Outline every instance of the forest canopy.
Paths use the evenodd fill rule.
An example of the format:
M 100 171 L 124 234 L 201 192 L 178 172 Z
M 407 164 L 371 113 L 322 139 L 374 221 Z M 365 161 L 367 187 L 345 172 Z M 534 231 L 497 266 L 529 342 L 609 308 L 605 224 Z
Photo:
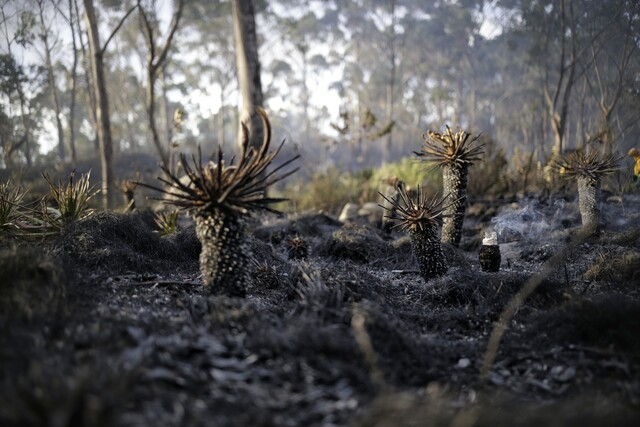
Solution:
M 302 177 L 331 168 L 353 171 L 397 161 L 417 149 L 426 129 L 461 128 L 492 140 L 508 156 L 525 153 L 541 163 L 555 154 L 592 144 L 610 152 L 625 153 L 638 142 L 640 127 L 640 5 L 634 0 L 458 0 L 426 1 L 404 0 L 310 1 L 256 1 L 254 9 L 264 106 L 273 124 L 275 140 L 287 139 L 286 149 L 302 154 Z M 199 145 L 208 156 L 220 144 L 227 153 L 235 150 L 241 99 L 238 81 L 231 1 L 184 0 L 0 0 L 0 170 L 64 163 L 72 165 L 97 158 L 101 113 L 95 67 L 101 67 L 106 91 L 114 162 L 126 154 L 146 153 L 165 164 L 173 151 L 193 152 Z

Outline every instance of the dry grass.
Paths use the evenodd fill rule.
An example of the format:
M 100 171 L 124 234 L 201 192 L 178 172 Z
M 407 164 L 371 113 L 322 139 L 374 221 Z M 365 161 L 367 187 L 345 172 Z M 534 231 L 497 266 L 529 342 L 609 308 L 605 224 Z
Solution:
M 631 252 L 617 253 L 610 251 L 608 252 L 601 252 L 598 256 L 596 262 L 587 269 L 583 276 L 585 280 L 625 281 L 640 280 L 640 253 L 636 252 Z
M 0 231 L 4 232 L 9 230 L 18 228 L 16 221 L 21 215 L 19 209 L 26 193 L 27 192 L 18 187 L 13 187 L 10 180 L 4 183 L 0 183 Z

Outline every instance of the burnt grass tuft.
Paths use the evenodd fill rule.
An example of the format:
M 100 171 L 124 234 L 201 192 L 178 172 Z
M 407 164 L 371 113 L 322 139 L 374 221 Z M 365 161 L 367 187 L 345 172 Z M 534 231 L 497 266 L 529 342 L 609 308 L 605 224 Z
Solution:
M 636 336 L 640 326 L 640 302 L 634 267 L 626 259 L 638 256 L 637 242 L 619 230 L 604 229 L 600 239 L 590 239 L 568 254 L 562 265 L 553 268 L 510 319 L 487 379 L 479 376 L 489 337 L 506 306 L 563 246 L 573 230 L 559 230 L 543 239 L 508 243 L 499 273 L 482 272 L 471 241 L 482 224 L 469 220 L 460 247 L 442 245 L 449 267 L 448 274 L 425 283 L 420 277 L 408 236 L 395 232 L 388 234 L 363 224 L 342 224 L 325 214 L 262 217 L 249 224 L 248 246 L 252 254 L 246 298 L 211 294 L 202 288 L 198 265 L 200 246 L 191 223 L 181 223 L 176 235 L 159 236 L 149 212 L 127 214 L 100 214 L 66 228 L 60 237 L 42 244 L 23 243 L 0 251 L 0 400 L 0 425 L 100 425 L 123 426 L 166 425 L 271 425 L 443 426 L 471 420 L 470 425 L 628 425 L 640 415 L 640 347 Z M 306 242 L 306 257 L 290 257 L 290 241 L 295 238 Z M 608 273 L 606 265 L 628 265 Z M 603 210 L 605 217 L 615 215 L 610 205 Z
M 100 213 L 87 220 L 71 224 L 53 246 L 53 251 L 67 261 L 87 268 L 114 274 L 120 274 L 128 271 L 135 272 L 144 272 L 157 271 L 158 267 L 165 268 L 169 266 L 174 268 L 191 261 L 194 256 L 197 258 L 200 248 L 192 228 L 187 228 L 168 238 L 161 238 L 148 221 L 148 215 L 135 213 L 124 214 Z

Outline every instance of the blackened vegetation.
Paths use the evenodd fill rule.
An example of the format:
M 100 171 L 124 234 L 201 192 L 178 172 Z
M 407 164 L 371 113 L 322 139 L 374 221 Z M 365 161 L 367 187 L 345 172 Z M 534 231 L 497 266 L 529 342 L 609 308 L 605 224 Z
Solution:
M 162 238 L 152 224 L 153 216 L 150 212 L 142 212 L 120 215 L 109 213 L 100 213 L 87 220 L 70 225 L 67 231 L 53 243 L 53 253 L 71 261 L 74 268 L 83 267 L 95 273 L 122 274 L 129 272 L 145 273 L 158 272 L 158 266 L 164 271 L 187 266 L 192 267 L 193 260 L 200 252 L 200 247 L 192 230 L 183 230 L 167 238 Z
M 279 425 L 444 426 L 467 419 L 480 426 L 589 425 L 630 425 L 638 419 L 637 403 L 640 398 L 640 362 L 637 336 L 640 308 L 637 283 L 638 267 L 628 262 L 640 253 L 638 234 L 640 198 L 626 200 L 627 223 L 604 228 L 601 238 L 584 241 L 528 298 L 511 321 L 486 382 L 479 375 L 487 340 L 504 307 L 552 254 L 561 251 L 573 230 L 556 229 L 509 243 L 499 272 L 482 272 L 477 253 L 443 243 L 442 252 L 449 266 L 447 274 L 424 281 L 407 235 L 393 230 L 391 234 L 363 225 L 343 225 L 324 214 L 310 214 L 288 217 L 265 216 L 248 225 L 245 243 L 250 257 L 245 298 L 212 294 L 203 287 L 199 269 L 200 246 L 193 223 L 182 223 L 174 235 L 160 237 L 151 213 L 97 215 L 66 228 L 59 239 L 40 245 L 24 244 L 0 252 L 0 300 L 2 304 L 0 350 L 0 425 L 78 425 L 142 426 L 147 425 Z M 469 218 L 461 247 L 471 247 L 469 240 L 486 225 Z M 307 257 L 291 257 L 291 240 L 302 239 L 307 246 Z M 604 219 L 621 216 L 619 204 L 604 204 L 602 214 Z M 615 260 L 625 267 L 609 273 L 606 260 Z M 353 318 L 364 319 L 360 330 Z

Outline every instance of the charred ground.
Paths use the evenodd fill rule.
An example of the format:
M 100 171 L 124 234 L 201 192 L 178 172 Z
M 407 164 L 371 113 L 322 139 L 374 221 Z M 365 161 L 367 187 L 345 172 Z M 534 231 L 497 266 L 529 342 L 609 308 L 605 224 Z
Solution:
M 0 425 L 80 425 L 261 425 L 265 426 L 334 425 L 390 426 L 405 425 L 634 425 L 640 418 L 640 197 L 629 194 L 624 204 L 609 200 L 602 211 L 607 224 L 601 236 L 578 243 L 543 280 L 510 321 L 489 374 L 481 379 L 480 371 L 490 335 L 505 306 L 521 288 L 574 239 L 579 221 L 575 203 L 540 198 L 472 202 L 460 248 L 444 245 L 450 269 L 445 276 L 425 283 L 419 276 L 408 238 L 400 233 L 387 234 L 367 224 L 342 224 L 324 213 L 260 218 L 251 225 L 252 272 L 247 298 L 212 296 L 200 284 L 198 264 L 199 244 L 192 226 L 186 223 L 177 234 L 161 238 L 154 230 L 153 216 L 147 212 L 124 215 L 100 214 L 67 228 L 58 239 L 41 244 L 13 242 L 0 252 L 0 395 Z M 497 273 L 482 273 L 476 257 L 484 226 L 494 217 L 520 222 L 502 228 L 502 270 Z M 304 245 L 308 252 L 291 252 L 291 245 Z

